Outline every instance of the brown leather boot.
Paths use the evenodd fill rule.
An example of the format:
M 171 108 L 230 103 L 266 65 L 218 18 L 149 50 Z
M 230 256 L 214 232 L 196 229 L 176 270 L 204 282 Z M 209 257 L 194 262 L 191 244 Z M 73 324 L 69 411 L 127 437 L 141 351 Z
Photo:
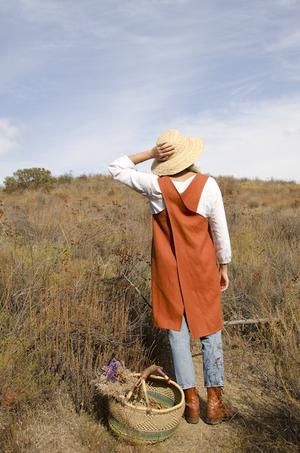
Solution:
M 206 422 L 209 424 L 217 424 L 221 422 L 229 419 L 238 413 L 232 406 L 227 403 L 224 403 L 222 395 L 223 391 L 223 387 L 207 387 L 207 415 Z
M 184 415 L 185 415 L 186 422 L 195 424 L 199 422 L 200 410 L 200 401 L 198 393 L 195 387 L 187 389 L 184 389 L 185 399 L 185 411 Z

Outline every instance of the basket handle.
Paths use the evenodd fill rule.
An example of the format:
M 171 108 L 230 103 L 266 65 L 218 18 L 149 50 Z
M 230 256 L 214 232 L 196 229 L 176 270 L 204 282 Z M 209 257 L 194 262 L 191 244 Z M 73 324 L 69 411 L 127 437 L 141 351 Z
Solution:
M 160 367 L 156 365 L 151 365 L 143 371 L 132 389 L 129 391 L 125 397 L 126 401 L 128 401 L 132 396 L 139 386 L 141 385 L 144 395 L 146 403 L 147 409 L 151 411 L 151 409 L 147 390 L 145 382 L 149 377 L 152 374 L 156 372 L 163 376 L 165 380 L 166 380 L 168 384 L 170 382 L 170 378 L 165 374 L 161 367 Z
M 147 380 L 148 377 L 156 372 L 163 376 L 165 380 L 169 383 L 170 382 L 170 378 L 166 375 L 161 367 L 156 365 L 152 365 L 147 368 L 141 373 L 141 378 Z
M 133 389 L 128 392 L 125 398 L 126 401 L 130 401 L 129 400 L 138 387 L 141 386 L 144 394 L 144 396 L 146 403 L 147 411 L 151 412 L 151 408 L 145 380 L 141 375 L 133 388 Z
M 136 392 L 137 388 L 141 386 L 143 391 L 146 403 L 146 406 L 148 410 L 151 410 L 148 394 L 146 387 L 145 379 L 141 376 L 139 378 L 132 389 L 126 394 L 125 399 L 127 401 L 129 401 L 133 394 Z

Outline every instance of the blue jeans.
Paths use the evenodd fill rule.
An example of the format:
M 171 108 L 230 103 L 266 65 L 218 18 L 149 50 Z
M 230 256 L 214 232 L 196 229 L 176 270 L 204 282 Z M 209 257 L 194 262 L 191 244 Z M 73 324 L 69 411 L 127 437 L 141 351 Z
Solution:
M 184 315 L 183 317 L 181 331 L 168 330 L 168 334 L 172 355 L 175 374 L 177 383 L 184 389 L 196 387 L 196 381 L 190 346 L 190 336 L 187 324 Z M 207 387 L 211 387 L 224 386 L 224 363 L 221 330 L 213 334 L 202 337 L 200 337 L 203 355 L 203 364 L 204 386 Z

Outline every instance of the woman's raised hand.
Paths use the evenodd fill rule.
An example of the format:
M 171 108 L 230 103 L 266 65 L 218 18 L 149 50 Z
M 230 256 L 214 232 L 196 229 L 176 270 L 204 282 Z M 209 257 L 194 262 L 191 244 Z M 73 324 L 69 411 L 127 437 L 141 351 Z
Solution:
M 174 146 L 166 142 L 159 144 L 152 148 L 151 152 L 153 158 L 159 161 L 164 161 L 168 159 L 174 152 L 175 150 Z

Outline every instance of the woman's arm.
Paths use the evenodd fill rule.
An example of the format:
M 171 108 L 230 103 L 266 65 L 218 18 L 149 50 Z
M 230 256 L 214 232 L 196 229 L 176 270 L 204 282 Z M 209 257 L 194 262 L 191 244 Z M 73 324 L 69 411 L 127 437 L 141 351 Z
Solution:
M 150 159 L 155 158 L 159 160 L 164 160 L 168 158 L 174 147 L 166 146 L 162 146 L 164 145 L 156 146 L 154 148 L 130 155 L 129 156 L 125 155 L 118 158 L 111 162 L 108 167 L 108 170 L 112 177 L 116 180 L 127 185 L 142 194 L 151 198 L 161 197 L 161 192 L 157 180 L 157 176 L 153 174 L 137 171 L 135 165 Z
M 214 190 L 215 192 L 214 201 L 211 208 L 209 218 L 209 222 L 211 230 L 216 251 L 217 258 L 219 263 L 220 279 L 221 291 L 225 291 L 229 287 L 228 269 L 227 265 L 231 262 L 232 255 L 230 238 L 228 228 L 224 205 L 222 195 L 219 187 L 216 181 L 213 179 L 215 187 Z
M 211 206 L 208 218 L 212 234 L 217 256 L 218 261 L 220 265 L 229 264 L 232 256 L 231 245 L 227 222 L 221 191 L 218 185 L 216 180 L 212 177 L 212 185 L 211 187 L 214 192 L 213 200 Z
M 160 161 L 162 161 L 167 160 L 170 155 L 174 153 L 174 148 L 173 146 L 166 143 L 162 143 L 162 144 L 157 145 L 152 148 L 149 150 L 144 151 L 128 156 L 133 163 L 136 164 L 141 163 L 149 159 L 155 158 L 156 159 Z

